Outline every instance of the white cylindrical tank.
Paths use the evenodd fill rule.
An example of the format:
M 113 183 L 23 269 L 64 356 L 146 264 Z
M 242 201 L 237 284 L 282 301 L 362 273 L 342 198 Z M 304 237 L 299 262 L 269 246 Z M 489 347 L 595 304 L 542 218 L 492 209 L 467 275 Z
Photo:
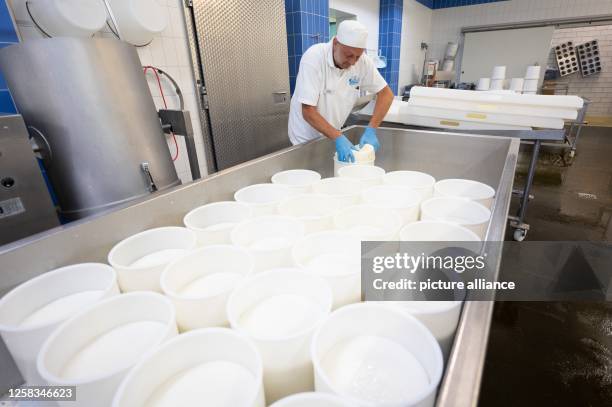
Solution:
M 60 36 L 65 37 L 90 37 L 95 33 L 101 30 L 106 25 L 107 12 L 103 2 L 99 0 L 30 0 L 25 4 L 29 9 L 33 22 L 41 28 L 44 32 L 52 37 Z
M 153 39 L 155 34 L 161 33 L 166 28 L 168 21 L 163 9 L 157 0 L 108 0 L 113 16 L 118 26 L 117 29 L 122 40 L 137 46 L 142 46 L 150 43 Z

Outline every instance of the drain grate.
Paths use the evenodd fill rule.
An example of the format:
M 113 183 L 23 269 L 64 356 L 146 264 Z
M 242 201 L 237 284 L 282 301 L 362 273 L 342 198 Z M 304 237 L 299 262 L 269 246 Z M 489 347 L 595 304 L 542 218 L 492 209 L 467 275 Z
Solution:
M 576 48 L 579 57 L 580 65 L 580 69 L 583 76 L 587 76 L 595 74 L 601 72 L 602 68 L 600 56 L 599 45 L 597 40 L 593 40 L 583 44 L 579 44 Z
M 580 192 L 579 191 L 578 196 L 580 199 L 589 200 L 598 200 L 597 195 L 589 193 Z
M 578 58 L 573 42 L 569 41 L 561 44 L 555 47 L 555 51 L 557 63 L 559 68 L 560 75 L 565 76 L 573 73 L 579 70 Z

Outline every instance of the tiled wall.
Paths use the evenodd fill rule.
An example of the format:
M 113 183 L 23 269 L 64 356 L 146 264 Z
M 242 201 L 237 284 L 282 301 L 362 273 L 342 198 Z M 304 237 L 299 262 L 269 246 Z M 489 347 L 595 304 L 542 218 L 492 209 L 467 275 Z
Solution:
M 19 42 L 16 34 L 11 16 L 5 0 L 0 0 L 0 48 Z M 0 74 L 0 115 L 17 113 L 16 110 L 4 79 Z
M 501 1 L 508 1 L 506 0 L 415 0 L 431 9 L 436 9 L 452 7 L 456 7 L 494 2 Z
M 433 0 L 416 0 L 416 1 L 425 6 L 431 9 L 433 9 L 435 6 L 435 1 Z
M 552 44 L 553 47 L 563 42 L 571 41 L 577 45 L 593 40 L 598 40 L 602 65 L 602 72 L 590 76 L 584 77 L 578 72 L 558 79 L 557 83 L 568 86 L 568 93 L 577 95 L 588 98 L 591 102 L 589 106 L 587 114 L 590 116 L 612 116 L 612 25 L 602 25 L 576 28 L 558 29 L 554 32 Z M 549 62 L 549 66 L 556 66 L 556 60 L 554 55 L 551 51 Z
M 433 7 L 429 7 L 436 9 L 452 7 L 456 7 L 473 5 L 480 4 L 496 2 L 501 1 L 509 1 L 507 0 L 422 0 L 425 2 L 432 3 Z
M 329 41 L 329 0 L 285 0 L 285 6 L 288 50 L 290 83 L 290 89 L 293 94 L 300 61 L 303 54 L 308 48 L 314 44 Z
M 397 94 L 399 90 L 398 87 L 400 64 L 403 8 L 403 0 L 380 0 L 379 38 L 379 47 L 387 60 L 387 64 L 386 68 L 379 70 L 394 93 Z
M 167 72 L 175 78 L 181 89 L 185 99 L 185 110 L 190 110 L 201 174 L 207 174 L 207 168 L 205 159 L 203 138 L 198 111 L 195 84 L 193 76 L 187 40 L 185 23 L 182 13 L 183 0 L 151 0 L 158 2 L 165 9 L 169 24 L 165 31 L 155 37 L 150 45 L 138 48 L 138 53 L 143 65 L 153 65 Z M 34 38 L 41 38 L 42 36 L 32 24 L 25 10 L 25 0 L 8 0 L 13 9 L 18 28 L 24 41 Z M 189 182 L 191 178 L 185 145 L 183 137 L 177 137 L 179 144 L 179 156 L 174 165 L 180 178 L 183 182 Z M 169 82 L 163 80 L 164 92 L 170 109 L 179 107 L 178 98 Z M 157 84 L 153 75 L 149 74 L 147 78 L 154 101 L 158 109 L 164 107 Z M 175 147 L 171 138 L 167 137 L 168 144 L 171 154 L 175 154 Z M 102 37 L 115 37 L 112 33 L 108 30 L 95 35 Z

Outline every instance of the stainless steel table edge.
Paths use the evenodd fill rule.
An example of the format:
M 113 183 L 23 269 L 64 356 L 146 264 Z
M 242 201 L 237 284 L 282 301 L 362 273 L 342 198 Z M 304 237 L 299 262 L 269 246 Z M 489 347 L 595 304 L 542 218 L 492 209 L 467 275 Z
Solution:
M 477 406 L 487 347 L 494 305 L 493 301 L 465 301 L 451 352 L 445 368 L 445 374 L 439 390 L 436 407 Z M 491 268 L 495 273 L 495 280 L 498 279 L 501 255 L 507 222 L 495 222 L 491 221 L 487 233 L 487 240 L 484 249 L 488 254 L 495 253 Z M 512 186 L 518 158 L 520 139 L 512 139 L 508 156 L 504 168 L 500 185 L 508 183 Z M 497 197 L 494 204 L 492 218 L 506 218 L 509 211 L 512 194 L 512 187 Z

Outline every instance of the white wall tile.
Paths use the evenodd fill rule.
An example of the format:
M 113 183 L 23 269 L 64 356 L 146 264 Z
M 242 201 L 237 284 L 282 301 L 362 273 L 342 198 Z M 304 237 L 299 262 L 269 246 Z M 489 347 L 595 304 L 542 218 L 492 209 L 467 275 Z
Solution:
M 552 41 L 551 46 L 555 46 L 563 42 L 571 41 L 578 44 L 597 39 L 600 47 L 600 54 L 603 72 L 583 78 L 579 72 L 563 77 L 558 80 L 559 83 L 568 86 L 568 93 L 577 95 L 587 98 L 592 101 L 588 109 L 588 114 L 595 116 L 607 116 L 612 115 L 612 44 L 612 25 L 599 26 L 559 29 L 555 30 Z M 556 66 L 556 61 L 552 51 L 549 60 L 549 65 Z

